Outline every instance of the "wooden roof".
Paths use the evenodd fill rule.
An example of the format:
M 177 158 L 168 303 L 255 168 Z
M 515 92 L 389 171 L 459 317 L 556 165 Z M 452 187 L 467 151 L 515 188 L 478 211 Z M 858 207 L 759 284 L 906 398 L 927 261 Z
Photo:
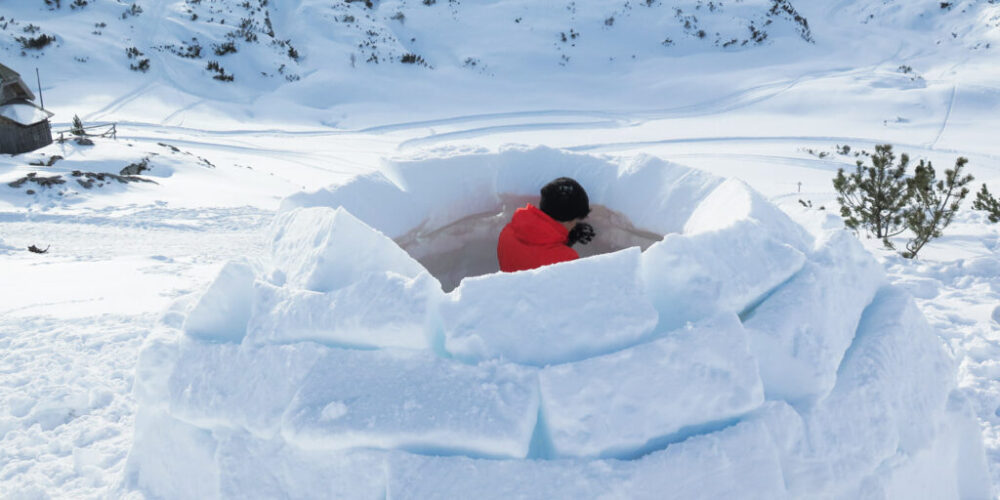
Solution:
M 34 100 L 35 96 L 31 90 L 16 71 L 0 63 L 0 105 L 14 99 L 19 99 Z

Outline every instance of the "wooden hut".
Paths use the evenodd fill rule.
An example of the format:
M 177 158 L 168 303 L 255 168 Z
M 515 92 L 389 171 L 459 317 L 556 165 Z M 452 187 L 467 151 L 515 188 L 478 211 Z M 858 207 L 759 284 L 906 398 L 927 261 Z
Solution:
M 33 104 L 35 96 L 17 72 L 0 63 L 0 154 L 18 154 L 35 150 L 53 143 L 49 119 L 53 114 Z

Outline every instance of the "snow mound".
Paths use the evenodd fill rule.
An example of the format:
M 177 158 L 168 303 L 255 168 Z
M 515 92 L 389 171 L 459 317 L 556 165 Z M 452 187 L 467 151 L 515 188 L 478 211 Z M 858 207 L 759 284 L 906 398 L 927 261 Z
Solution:
M 980 436 L 955 383 L 955 366 L 907 294 L 886 285 L 880 267 L 849 233 L 837 229 L 810 234 L 744 184 L 650 157 L 616 160 L 546 149 L 507 148 L 495 153 L 453 153 L 385 162 L 380 171 L 334 187 L 287 198 L 272 227 L 272 252 L 266 260 L 230 262 L 190 309 L 180 330 L 165 324 L 146 341 L 136 373 L 136 432 L 122 487 L 154 498 L 582 498 L 799 498 L 805 496 L 852 498 L 983 498 L 991 495 Z M 562 175 L 575 177 L 590 191 L 597 239 L 585 248 L 587 258 L 519 273 L 496 273 L 495 237 L 514 209 L 533 199 L 543 184 Z

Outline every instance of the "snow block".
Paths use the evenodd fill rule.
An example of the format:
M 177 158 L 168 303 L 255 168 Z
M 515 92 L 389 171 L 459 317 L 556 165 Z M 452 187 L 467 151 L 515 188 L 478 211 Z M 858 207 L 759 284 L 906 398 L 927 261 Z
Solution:
M 618 166 L 614 162 L 591 155 L 580 154 L 544 147 L 526 148 L 522 146 L 507 146 L 494 156 L 494 161 L 498 164 L 496 186 L 497 193 L 539 196 L 540 189 L 549 182 L 560 177 L 571 177 L 578 181 L 586 190 L 591 204 L 605 204 L 609 192 L 615 184 L 618 176 Z
M 445 349 L 454 356 L 469 361 L 501 358 L 519 363 L 539 366 L 582 359 L 620 349 L 639 342 L 656 324 L 657 314 L 644 295 L 639 275 L 640 251 L 635 247 L 617 252 L 516 273 L 503 273 L 466 279 L 439 308 L 445 336 Z
M 862 313 L 885 281 L 883 269 L 849 232 L 839 230 L 827 233 L 820 248 L 812 254 L 803 269 L 744 317 L 744 323 L 750 333 L 752 351 L 759 361 L 762 379 L 769 399 L 780 399 L 795 403 L 809 404 L 825 397 L 833 388 L 840 363 L 853 338 Z
M 695 321 L 724 312 L 742 312 L 801 269 L 806 259 L 804 254 L 792 246 L 768 235 L 756 221 L 744 220 L 722 229 L 689 235 L 669 234 L 660 242 L 653 245 L 642 254 L 642 272 L 645 290 L 659 314 L 658 331 L 676 329 L 690 321 Z
M 503 152 L 499 155 L 482 153 L 384 161 L 380 170 L 410 196 L 416 212 L 425 215 L 418 223 L 410 226 L 410 230 L 417 228 L 433 230 L 474 214 L 499 212 L 502 205 L 497 186 L 498 163 L 506 160 L 509 155 Z
M 220 472 L 215 459 L 217 443 L 211 431 L 179 421 L 158 410 L 140 408 L 135 417 L 133 442 L 125 465 L 123 487 L 128 490 L 137 490 L 152 498 L 220 498 L 219 485 Z
M 220 497 L 230 499 L 268 499 L 287 498 L 291 499 L 386 500 L 386 460 L 381 452 L 364 450 L 344 452 L 305 450 L 287 444 L 280 440 L 260 440 L 244 433 L 235 433 L 219 438 L 217 457 Z
M 906 459 L 934 446 L 949 418 L 946 412 L 949 395 L 955 383 L 953 365 L 932 328 L 928 325 L 908 295 L 893 286 L 880 289 L 863 314 L 853 343 L 842 361 L 835 386 L 830 395 L 802 414 L 804 437 L 802 442 L 786 451 L 785 479 L 793 495 L 803 495 L 812 491 L 828 491 L 849 494 L 845 489 L 855 487 L 884 464 Z M 955 476 L 954 470 L 941 470 L 939 479 Z
M 286 346 L 266 346 L 258 348 L 246 346 L 205 344 L 197 342 L 183 342 L 167 383 L 169 407 L 171 415 L 186 422 L 206 428 L 226 428 L 245 429 L 257 435 L 271 437 L 279 431 L 282 416 L 314 364 L 326 354 L 326 349 L 316 344 L 304 343 Z
M 184 323 L 184 331 L 188 336 L 208 341 L 239 343 L 244 336 L 251 311 L 253 299 L 254 270 L 248 263 L 237 261 L 229 261 L 220 271 L 215 280 L 208 288 L 188 315 Z
M 640 454 L 658 439 L 662 440 L 686 428 L 721 422 L 747 413 L 761 404 L 764 398 L 756 362 L 749 353 L 747 335 L 734 313 L 669 333 L 664 338 L 611 354 L 573 363 L 546 367 L 539 374 L 543 411 L 556 456 L 582 456 L 626 457 Z
M 682 232 L 686 222 L 704 198 L 724 181 L 721 177 L 646 155 L 641 155 L 620 166 L 617 180 L 611 185 L 606 199 L 603 204 L 625 215 L 633 226 L 662 235 Z
M 750 420 L 738 423 L 717 432 L 695 436 L 642 458 L 629 476 L 628 493 L 623 498 L 719 499 L 730 498 L 767 500 L 789 498 L 781 470 L 780 456 L 768 429 L 763 423 Z
M 812 236 L 801 226 L 797 224 L 779 208 L 767 200 L 743 181 L 738 179 L 726 179 L 701 201 L 685 224 L 683 234 L 692 234 L 719 231 L 749 220 L 757 223 L 758 230 L 803 252 L 808 252 L 813 246 Z
M 304 381 L 284 418 L 283 436 L 290 442 L 305 449 L 342 449 L 354 447 L 409 450 L 430 453 L 461 453 L 476 456 L 507 457 L 526 457 L 537 418 L 539 402 L 537 378 L 534 370 L 507 364 L 492 363 L 470 366 L 438 358 L 428 353 L 412 351 L 368 351 L 331 349 L 315 365 Z
M 318 207 L 298 209 L 278 215 L 273 224 L 272 257 L 275 264 L 285 275 L 286 285 L 318 292 L 328 292 L 341 288 L 357 281 L 369 273 L 393 272 L 412 279 L 424 271 L 423 267 L 390 239 L 367 225 L 342 208 L 335 209 Z
M 444 297 L 438 281 L 425 272 L 412 279 L 392 272 L 371 272 L 356 282 L 331 292 L 324 293 L 278 287 L 262 282 L 257 283 L 254 310 L 247 327 L 247 341 L 257 345 L 312 341 L 334 346 L 428 348 L 427 316 L 432 305 Z
M 559 460 L 543 461 L 479 460 L 462 457 L 431 457 L 400 453 L 389 454 L 387 497 L 398 500 L 472 498 L 482 500 L 520 498 L 605 498 L 628 499 L 707 499 L 730 498 L 769 499 L 786 498 L 777 451 L 765 426 L 754 422 L 745 422 L 711 434 L 695 437 L 634 461 L 604 460 Z
M 279 209 L 279 214 L 285 214 L 299 208 L 323 207 L 334 208 L 342 207 L 371 227 L 393 238 L 399 237 L 420 224 L 426 217 L 426 207 L 420 210 L 410 194 L 405 192 L 380 171 L 370 173 L 351 178 L 343 184 L 308 192 L 302 192 L 291 195 L 283 200 Z M 378 199 L 378 203 L 371 202 Z

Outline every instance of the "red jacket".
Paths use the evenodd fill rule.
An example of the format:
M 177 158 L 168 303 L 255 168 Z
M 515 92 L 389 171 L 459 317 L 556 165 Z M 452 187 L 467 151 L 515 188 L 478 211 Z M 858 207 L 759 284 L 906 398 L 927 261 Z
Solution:
M 516 210 L 511 220 L 500 233 L 497 250 L 497 255 L 501 271 L 510 272 L 532 269 L 547 265 L 579 258 L 578 252 L 566 245 L 569 232 L 564 226 L 531 204 Z

